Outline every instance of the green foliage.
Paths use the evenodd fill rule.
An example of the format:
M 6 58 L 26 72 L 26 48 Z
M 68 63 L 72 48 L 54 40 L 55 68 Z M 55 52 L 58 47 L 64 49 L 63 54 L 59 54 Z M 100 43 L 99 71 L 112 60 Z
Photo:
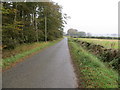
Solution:
M 87 51 L 78 44 L 75 42 L 71 40 L 69 40 L 70 53 L 71 53 L 73 61 L 76 67 L 78 75 L 79 75 L 78 78 L 80 80 L 80 84 L 82 84 L 78 87 L 84 86 L 86 88 L 118 88 L 118 73 L 112 69 L 107 67 L 103 62 L 94 55 Z
M 5 9 L 3 6 L 2 10 L 2 14 L 5 14 L 3 15 L 7 14 L 6 15 L 9 14 L 10 14 L 16 11 L 16 9 L 11 10 L 13 9 Z
M 105 45 L 104 44 L 100 42 L 105 42 L 105 38 L 104 40 L 100 39 L 98 43 L 98 39 L 85 39 L 87 38 L 81 39 L 82 38 L 79 39 L 73 39 L 73 41 L 74 41 L 79 44 L 79 45 L 83 47 L 93 54 L 97 56 L 99 58 L 101 58 L 99 59 L 103 61 L 101 62 L 106 62 L 107 64 L 107 66 L 108 64 L 110 68 L 111 67 L 118 71 L 120 70 L 119 63 L 118 61 L 120 60 L 119 56 L 120 58 L 120 55 L 119 50 L 115 49 L 108 49 L 103 46 L 101 46 L 101 44 Z M 110 39 L 109 42 L 111 42 Z M 113 39 L 112 42 L 113 44 Z
M 11 25 L 9 24 L 7 25 L 2 27 L 2 41 L 3 47 L 8 48 L 9 50 L 9 48 L 13 49 L 18 43 L 18 39 L 17 41 L 18 37 L 17 38 L 18 34 L 18 30 L 13 26 L 15 25 Z
M 64 18 L 61 11 L 61 7 L 57 4 L 52 2 L 17 2 L 9 2 L 11 3 L 6 2 L 2 2 L 3 7 L 2 8 L 2 21 L 3 29 L 2 27 L 3 36 L 2 34 L 3 44 L 3 49 L 12 49 L 16 47 L 17 45 L 26 43 L 30 43 L 44 41 L 45 39 L 45 17 L 47 18 L 47 22 L 46 20 L 47 26 L 46 25 L 47 30 L 47 35 L 48 39 L 46 39 L 51 41 L 56 39 L 62 37 L 63 23 L 64 22 L 63 18 Z

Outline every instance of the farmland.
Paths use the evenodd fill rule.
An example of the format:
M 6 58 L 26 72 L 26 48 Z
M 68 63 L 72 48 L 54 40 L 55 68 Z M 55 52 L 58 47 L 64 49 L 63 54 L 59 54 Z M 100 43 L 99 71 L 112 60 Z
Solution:
M 80 40 L 85 41 L 91 43 L 98 44 L 103 46 L 107 48 L 118 49 L 118 40 L 106 39 L 97 39 L 83 38 L 77 38 Z
M 117 72 L 119 70 L 119 66 L 118 59 L 119 61 L 118 47 L 118 41 L 116 40 L 97 39 L 93 39 L 79 38 L 75 39 L 69 38 L 69 45 L 71 56 L 73 60 L 74 65 L 76 69 L 78 80 L 79 78 L 78 84 L 79 82 L 79 86 L 81 89 L 81 86 L 87 88 L 118 88 L 118 76 L 119 76 Z

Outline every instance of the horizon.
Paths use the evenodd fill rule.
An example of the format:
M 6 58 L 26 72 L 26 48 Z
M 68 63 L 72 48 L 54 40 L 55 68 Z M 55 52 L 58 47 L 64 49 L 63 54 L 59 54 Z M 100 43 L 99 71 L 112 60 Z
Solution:
M 62 12 L 67 14 L 67 15 L 71 17 L 71 19 L 67 20 L 67 26 L 66 24 L 64 28 L 64 32 L 68 33 L 67 32 L 67 30 L 71 28 L 77 29 L 78 31 L 82 31 L 93 34 L 118 34 L 118 4 L 119 0 L 105 0 L 107 1 L 102 0 L 98 1 L 94 0 L 88 1 L 90 0 L 84 0 L 84 1 L 82 0 L 74 2 L 73 0 L 69 1 L 65 0 L 67 1 L 56 0 L 52 0 L 52 1 L 57 3 L 63 7 Z

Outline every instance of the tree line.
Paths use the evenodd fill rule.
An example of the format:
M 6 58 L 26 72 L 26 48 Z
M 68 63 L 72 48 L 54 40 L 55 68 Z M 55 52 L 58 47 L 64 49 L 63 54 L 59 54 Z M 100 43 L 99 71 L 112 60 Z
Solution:
M 69 29 L 67 32 L 66 36 L 70 36 L 74 38 L 93 38 L 97 39 L 95 38 L 100 39 L 116 39 L 120 40 L 120 39 L 119 35 L 118 37 L 114 37 L 110 36 L 112 37 L 108 36 L 94 36 L 90 33 L 87 33 L 83 31 L 79 31 L 76 29 Z
M 68 30 L 66 35 L 68 36 L 75 37 L 90 37 L 93 36 L 89 33 L 87 33 L 83 31 L 79 31 L 76 29 L 72 29 L 72 28 Z
M 101 39 L 113 39 L 120 40 L 120 37 L 111 37 L 99 36 L 88 36 L 84 37 L 79 37 L 82 38 L 88 38 Z
M 16 46 L 21 44 L 28 43 L 38 42 L 45 41 L 45 33 L 46 33 L 48 41 L 54 40 L 63 36 L 63 29 L 65 21 L 65 18 L 67 18 L 66 13 L 64 16 L 61 11 L 62 7 L 56 3 L 52 2 L 2 2 L 2 41 L 3 49 L 12 49 L 16 47 Z M 45 27 L 47 30 L 47 32 L 46 32 L 45 31 Z M 46 23 L 46 27 L 45 25 Z

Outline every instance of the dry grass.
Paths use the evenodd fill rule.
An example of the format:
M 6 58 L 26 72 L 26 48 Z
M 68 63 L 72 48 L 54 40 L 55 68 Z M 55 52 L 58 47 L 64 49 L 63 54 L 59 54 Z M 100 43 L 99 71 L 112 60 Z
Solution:
M 2 53 L 2 57 L 3 59 L 6 58 L 17 55 L 17 54 L 30 50 L 43 45 L 48 44 L 44 42 L 43 43 L 39 43 L 25 44 L 21 45 L 16 48 L 12 50 L 3 50 Z
M 91 43 L 98 44 L 104 46 L 106 48 L 118 49 L 118 42 L 119 40 L 105 39 L 98 39 L 84 38 L 77 38 L 80 40 L 85 41 Z

